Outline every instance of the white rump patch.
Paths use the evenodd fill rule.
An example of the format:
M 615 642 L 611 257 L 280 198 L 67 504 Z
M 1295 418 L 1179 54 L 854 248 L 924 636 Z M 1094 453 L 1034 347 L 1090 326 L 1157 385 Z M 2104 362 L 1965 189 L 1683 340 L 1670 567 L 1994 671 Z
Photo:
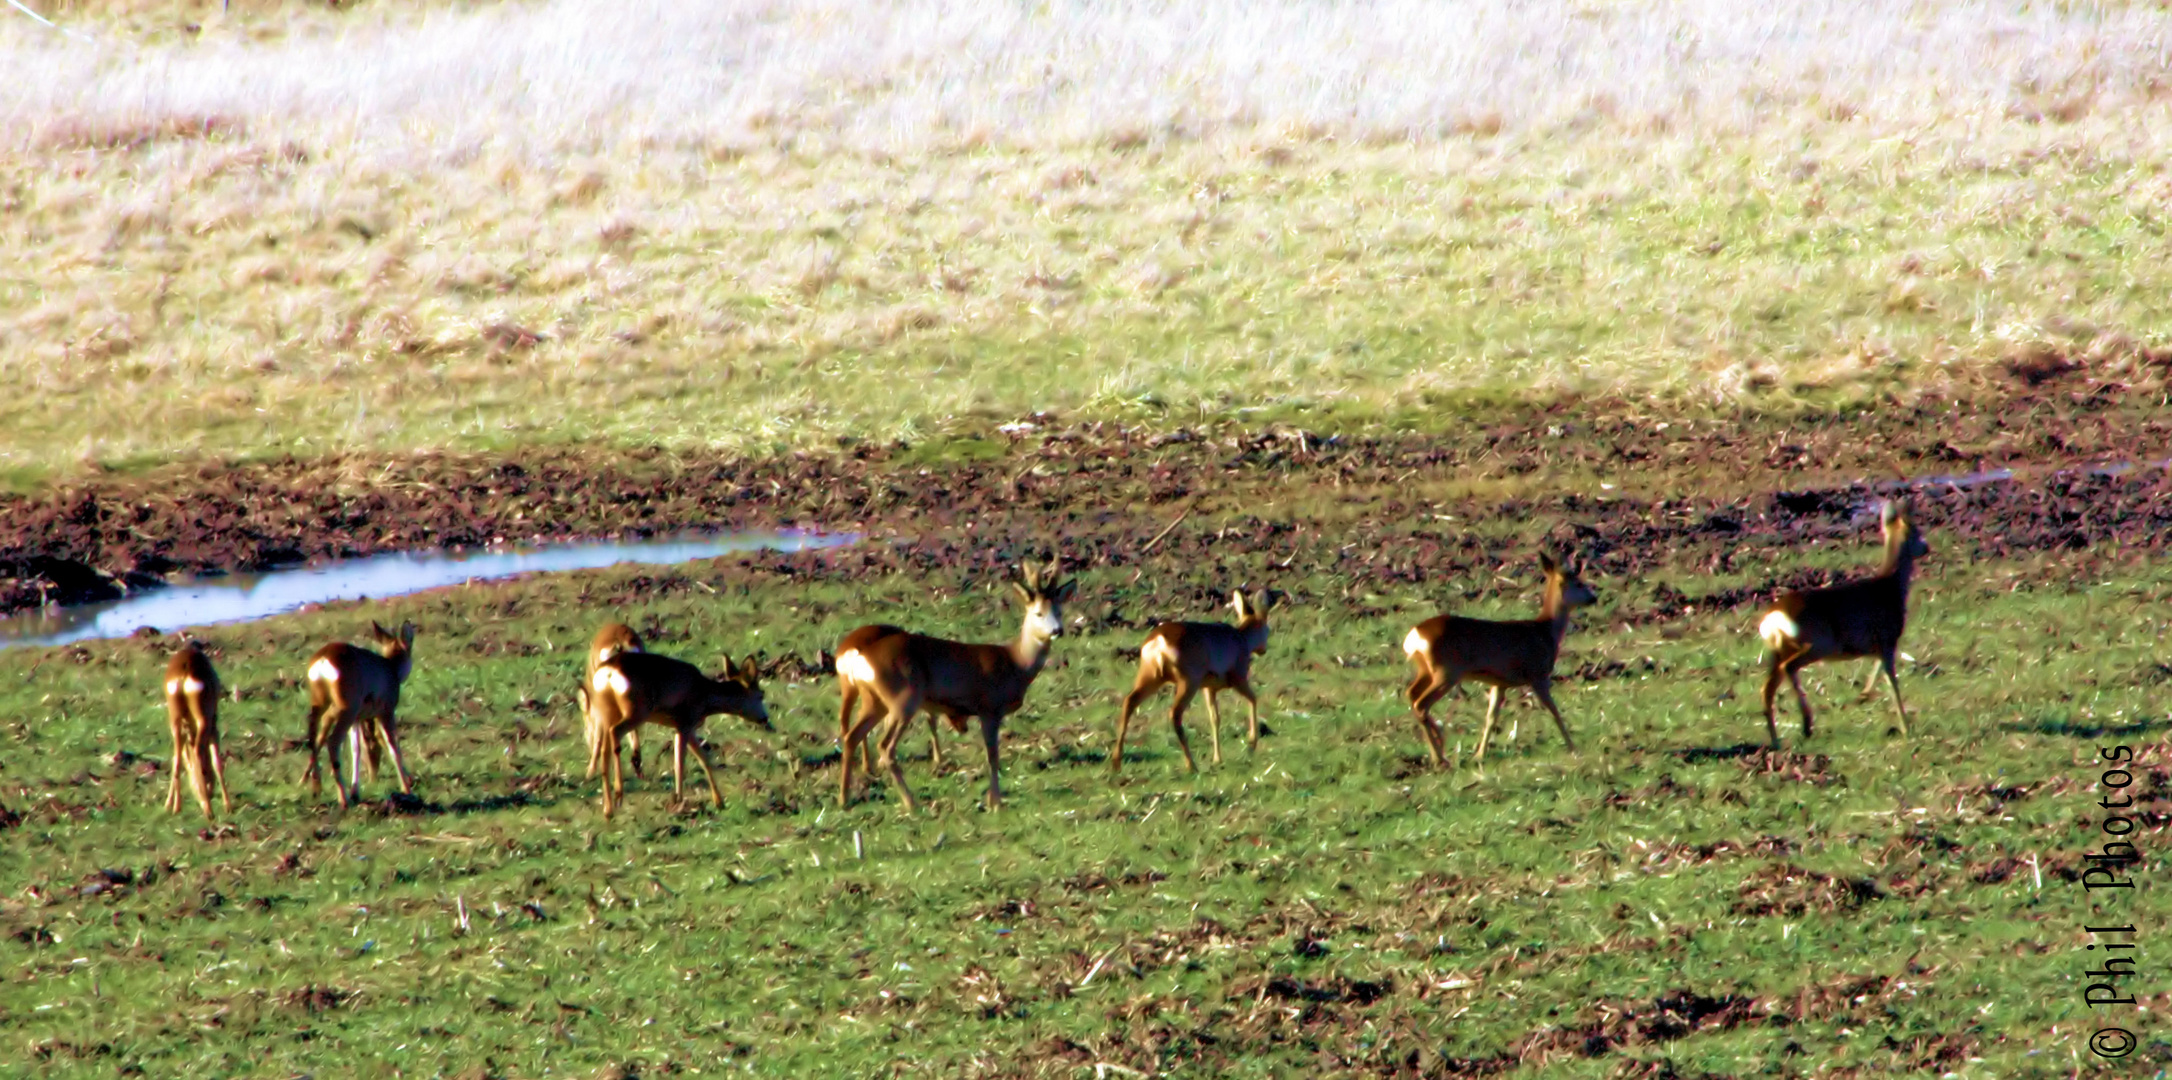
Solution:
M 1403 643 L 1403 648 L 1407 656 L 1416 656 L 1427 651 L 1429 644 L 1417 628 L 1413 628 L 1406 636 Z
M 171 679 L 166 682 L 165 687 L 167 694 L 171 695 L 179 692 L 181 684 L 181 680 L 177 679 Z
M 179 680 L 182 691 L 189 693 L 197 693 L 204 689 L 204 683 L 192 676 Z
M 320 658 L 311 665 L 307 673 L 308 680 L 312 682 L 338 682 L 340 677 L 338 668 L 327 658 Z
M 849 650 L 836 659 L 836 668 L 839 673 L 849 679 L 862 684 L 871 684 L 875 679 L 875 673 L 870 661 L 857 650 Z
M 608 690 L 620 694 L 626 694 L 630 689 L 630 682 L 621 670 L 608 666 L 599 668 L 595 673 L 592 684 L 594 691 L 600 693 Z
M 1166 638 L 1158 635 L 1149 639 L 1142 648 L 1142 659 L 1172 664 L 1178 659 L 1177 649 Z
M 1759 635 L 1768 646 L 1776 650 L 1789 641 L 1795 640 L 1799 635 L 1799 627 L 1784 611 L 1774 610 L 1767 614 L 1759 624 Z

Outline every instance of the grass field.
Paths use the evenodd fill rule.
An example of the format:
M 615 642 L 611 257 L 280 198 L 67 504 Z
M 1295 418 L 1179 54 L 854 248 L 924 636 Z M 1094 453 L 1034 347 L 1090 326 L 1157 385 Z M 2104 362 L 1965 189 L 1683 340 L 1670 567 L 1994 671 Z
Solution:
M 1443 602 L 1438 585 L 1352 601 L 1300 566 L 1273 580 L 1293 594 L 1258 669 L 1271 733 L 1255 757 L 1229 738 L 1223 765 L 1187 777 L 1157 709 L 1116 785 L 1104 773 L 1114 711 L 1140 632 L 1104 624 L 1104 612 L 1200 617 L 1160 603 L 1187 583 L 1087 572 L 1074 621 L 1005 744 L 1006 809 L 982 813 L 977 750 L 952 736 L 949 772 L 931 777 L 918 731 L 907 764 L 931 811 L 907 819 L 884 787 L 846 811 L 835 806 L 834 683 L 769 681 L 778 735 L 713 719 L 727 805 L 673 811 L 654 779 L 607 825 L 579 776 L 578 720 L 567 698 L 601 597 L 621 596 L 655 648 L 705 662 L 756 648 L 807 655 L 872 617 L 980 639 L 1008 637 L 1016 618 L 993 581 L 889 579 L 871 588 L 779 581 L 721 565 L 649 578 L 614 572 L 466 589 L 216 630 L 237 808 L 223 825 L 165 816 L 159 642 L 0 653 L 6 745 L 0 799 L 20 822 L 0 833 L 10 1050 L 52 1075 L 588 1075 L 606 1067 L 672 1074 L 1185 1075 L 1843 1075 L 1901 1069 L 1973 1076 L 2056 1076 L 2096 1067 L 2080 1040 L 2105 1018 L 2078 1004 L 2091 923 L 2162 924 L 2164 757 L 2159 618 L 2135 616 L 2172 592 L 2160 565 L 2102 565 L 2084 589 L 2057 562 L 1937 563 L 1920 586 L 1904 676 L 1919 734 L 1900 740 L 1883 697 L 1855 704 L 1860 666 L 1815 669 L 1823 724 L 1813 741 L 1758 755 L 1756 645 L 1743 626 L 1621 620 L 1622 584 L 1594 579 L 1603 600 L 1571 635 L 1561 700 L 1582 750 L 1567 756 L 1528 700 L 1510 710 L 1522 731 L 1481 768 L 1468 760 L 1482 700 L 1468 691 L 1448 707 L 1462 769 L 1429 771 L 1399 695 L 1401 631 Z M 297 791 L 301 658 L 373 617 L 423 624 L 404 726 L 421 804 L 383 802 L 342 815 Z M 2137 747 L 2146 887 L 2094 911 L 2074 879 L 2097 844 L 2099 746 Z M 2143 985 L 2141 1073 L 2161 1068 L 2163 988 Z M 1535 573 L 1511 564 L 1495 600 L 1461 610 L 1524 611 Z
M 217 822 L 162 813 L 168 740 L 155 690 L 173 636 L 0 652 L 0 1061 L 39 1075 L 605 1077 L 691 1075 L 1606 1077 L 2166 1075 L 2163 842 L 2171 815 L 2163 469 L 2094 478 L 2076 465 L 2163 459 L 2172 14 L 2158 3 L 1683 2 L 722 4 L 66 0 L 0 14 L 0 595 L 33 604 L 53 581 L 249 566 L 451 536 L 463 542 L 736 522 L 861 530 L 856 549 L 477 585 L 212 629 L 236 806 Z M 570 698 L 588 636 L 611 617 L 710 671 L 747 652 L 806 660 L 868 621 L 995 641 L 1018 628 L 995 564 L 1056 547 L 1082 580 L 1071 628 L 1007 733 L 1002 811 L 982 812 L 979 748 L 954 735 L 938 777 L 921 727 L 906 740 L 918 817 L 885 786 L 838 807 L 834 680 L 789 663 L 765 683 L 778 733 L 713 718 L 724 807 L 636 781 L 616 822 L 600 819 Z M 1919 484 L 1934 517 L 1901 672 L 1917 731 L 1903 739 L 1861 663 L 1812 669 L 1819 733 L 1764 751 L 1753 606 L 1776 589 L 1872 562 L 1867 483 L 2018 465 L 2011 485 Z M 1579 754 L 1522 698 L 1491 760 L 1470 761 L 1484 698 L 1469 689 L 1444 705 L 1457 768 L 1431 770 L 1402 700 L 1404 631 L 1433 612 L 1528 613 L 1541 545 L 1589 554 L 1600 602 L 1577 618 L 1557 687 Z M 1237 583 L 1286 594 L 1256 673 L 1271 735 L 1247 755 L 1235 702 L 1223 762 L 1186 776 L 1157 699 L 1113 783 L 1106 759 L 1136 645 L 1157 618 L 1202 618 Z M 298 789 L 306 657 L 378 620 L 422 625 L 402 716 L 418 796 L 340 811 Z M 2083 889 L 2121 745 L 2142 855 L 2131 891 Z M 2088 1008 L 2091 925 L 2138 925 L 2134 1006 Z M 2133 1056 L 2107 1062 L 2087 1042 L 2115 1022 L 2141 1037 Z
M 1341 427 L 1456 423 L 1498 397 L 1608 392 L 1776 411 L 1963 387 L 2017 353 L 2071 356 L 2102 379 L 2155 383 L 2145 357 L 2164 343 L 2167 14 L 2145 4 L 1815 3 L 1762 11 L 1727 4 L 1446 4 L 1382 9 L 1268 3 L 900 6 L 863 18 L 811 1 L 769 5 L 543 4 L 192 7 L 94 2 L 55 10 L 87 43 L 16 17 L 0 20 L 0 63 L 26 74 L 0 93 L 0 465 L 15 486 L 173 458 L 602 441 L 775 449 L 981 430 L 1035 411 L 1159 424 L 1230 415 Z

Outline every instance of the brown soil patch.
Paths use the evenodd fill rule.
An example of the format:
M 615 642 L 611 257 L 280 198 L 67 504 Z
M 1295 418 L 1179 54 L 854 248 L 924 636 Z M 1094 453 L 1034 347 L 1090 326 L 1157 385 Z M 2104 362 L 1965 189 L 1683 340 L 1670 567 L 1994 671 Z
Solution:
M 1122 429 L 1099 424 L 989 440 L 987 451 L 929 465 L 924 449 L 891 444 L 752 461 L 688 452 L 536 448 L 496 459 L 430 454 L 181 466 L 142 476 L 98 476 L 36 495 L 0 497 L 0 611 L 103 598 L 177 574 L 243 570 L 392 551 L 601 536 L 650 536 L 690 529 L 807 527 L 914 539 L 831 551 L 750 556 L 739 564 L 761 574 L 831 578 L 943 570 L 985 573 L 1030 552 L 1060 551 L 1069 565 L 1141 569 L 1213 603 L 1232 573 L 1265 586 L 1325 573 L 1378 587 L 1461 580 L 1487 596 L 1504 564 L 1519 567 L 1537 545 L 1575 549 L 1623 591 L 1627 618 L 1653 622 L 1760 601 L 1780 588 L 1819 583 L 1824 574 L 1763 567 L 1803 543 L 1842 543 L 1874 553 L 1874 505 L 1900 478 L 2010 464 L 2039 471 L 2006 483 L 1917 485 L 1913 498 L 1941 558 L 1991 557 L 2116 545 L 2124 552 L 2163 550 L 2172 539 L 2172 479 L 2160 468 L 2097 476 L 2089 465 L 2161 457 L 2172 442 L 2172 422 L 2138 395 L 2068 395 L 2050 384 L 2003 399 L 1937 400 L 1804 420 L 1657 418 L 1642 403 L 1587 401 L 1509 409 L 1493 422 L 1424 435 L 1345 437 L 1310 432 Z M 1751 583 L 1717 589 L 1645 578 L 1660 570 L 1748 572 Z M 1142 627 L 1161 614 L 1109 605 L 1109 626 Z M 1295 598 L 1362 608 L 1355 585 L 1339 596 Z

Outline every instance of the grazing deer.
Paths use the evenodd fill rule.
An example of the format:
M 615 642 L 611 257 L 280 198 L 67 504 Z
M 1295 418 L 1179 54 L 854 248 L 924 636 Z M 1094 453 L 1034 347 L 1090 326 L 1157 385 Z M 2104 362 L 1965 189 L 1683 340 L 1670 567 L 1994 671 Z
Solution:
M 1759 620 L 1758 633 L 1770 652 L 1762 699 L 1772 748 L 1780 748 L 1776 719 L 1776 697 L 1783 675 L 1795 691 L 1801 715 L 1803 739 L 1812 736 L 1812 710 L 1797 674 L 1804 667 L 1823 660 L 1874 657 L 1880 661 L 1864 691 L 1867 697 L 1881 669 L 1891 689 L 1902 735 L 1911 733 L 1897 678 L 1896 663 L 1899 641 L 1905 627 L 1907 602 L 1915 561 L 1931 551 L 1911 519 L 1905 501 L 1888 501 L 1880 514 L 1886 554 L 1881 570 L 1870 578 L 1824 588 L 1792 591 L 1780 597 Z
M 1140 664 L 1133 688 L 1124 700 L 1110 762 L 1112 775 L 1120 770 L 1126 734 L 1135 709 L 1172 682 L 1176 687 L 1171 722 L 1189 771 L 1198 772 L 1181 722 L 1186 708 L 1197 690 L 1206 690 L 1214 763 L 1220 764 L 1218 690 L 1230 689 L 1246 700 L 1250 708 L 1249 750 L 1255 750 L 1260 733 L 1257 701 L 1248 680 L 1251 657 L 1264 652 L 1270 635 L 1266 617 L 1273 600 L 1267 592 L 1250 601 L 1241 591 L 1232 593 L 1230 603 L 1238 619 L 1235 626 L 1220 623 L 1166 622 L 1155 627 L 1140 649 Z
M 318 752 L 328 754 L 341 807 L 348 807 L 350 795 L 358 802 L 365 744 L 375 740 L 389 753 L 403 794 L 413 793 L 397 739 L 396 711 L 401 688 L 412 667 L 411 645 L 417 628 L 411 623 L 403 623 L 397 635 L 373 622 L 372 635 L 383 650 L 382 655 L 343 642 L 326 645 L 315 654 L 305 671 L 311 704 L 305 731 L 309 760 L 302 780 L 321 795 Z M 337 743 L 343 735 L 349 740 L 349 775 L 341 777 Z M 374 775 L 375 746 L 370 748 Z
M 920 709 L 942 714 L 961 730 L 964 718 L 978 716 L 989 768 L 986 804 L 992 810 L 1001 804 L 997 743 L 1002 720 L 1021 706 L 1026 693 L 1047 659 L 1052 639 L 1063 634 L 1062 607 L 1074 594 L 1076 581 L 1057 581 L 1060 565 L 1053 559 L 1046 568 L 1021 566 L 1011 583 L 1025 608 L 1019 638 L 1011 644 L 965 644 L 878 625 L 855 629 L 839 643 L 835 659 L 841 695 L 839 719 L 841 738 L 840 805 L 849 805 L 853 784 L 853 761 L 879 720 L 883 722 L 876 763 L 890 774 L 909 814 L 917 805 L 895 756 L 896 744 Z M 849 723 L 859 705 L 857 722 Z
M 602 627 L 593 640 L 588 651 L 586 667 L 577 695 L 584 720 L 584 733 L 590 761 L 587 779 L 594 779 L 596 774 L 598 729 L 590 721 L 589 684 L 596 670 L 602 663 L 623 652 L 645 652 L 644 646 L 638 634 L 624 623 L 614 622 Z M 637 726 L 627 730 L 625 734 L 631 745 L 632 768 L 638 778 L 644 778 L 639 731 Z
M 597 733 L 591 751 L 589 775 L 602 774 L 602 807 L 608 820 L 624 797 L 619 761 L 619 737 L 646 722 L 674 728 L 673 767 L 674 799 L 683 797 L 684 755 L 690 747 L 701 766 L 715 807 L 721 805 L 721 795 L 714 778 L 712 763 L 696 732 L 707 716 L 723 713 L 740 716 L 764 730 L 774 731 L 759 682 L 759 668 L 751 655 L 738 665 L 729 664 L 723 680 L 711 680 L 692 664 L 651 653 L 626 651 L 601 662 L 590 677 L 585 698 L 591 728 Z
M 182 811 L 182 776 L 184 772 L 206 818 L 212 817 L 209 788 L 217 786 L 223 811 L 231 814 L 229 794 L 223 772 L 223 756 L 219 740 L 217 713 L 222 687 L 215 670 L 200 644 L 191 638 L 173 656 L 166 669 L 164 688 L 173 743 L 173 750 L 166 807 L 170 814 Z
M 1475 755 L 1482 761 L 1496 721 L 1504 689 L 1527 687 L 1552 715 L 1568 750 L 1574 752 L 1573 740 L 1550 692 L 1553 671 L 1573 608 L 1594 602 L 1597 596 L 1580 578 L 1580 565 L 1559 563 L 1543 552 L 1539 561 L 1546 578 L 1539 619 L 1498 621 L 1442 615 L 1419 624 L 1406 635 L 1403 649 L 1416 666 L 1416 675 L 1406 692 L 1435 765 L 1445 764 L 1443 734 L 1429 714 L 1434 703 L 1467 678 L 1490 686 L 1488 707 Z

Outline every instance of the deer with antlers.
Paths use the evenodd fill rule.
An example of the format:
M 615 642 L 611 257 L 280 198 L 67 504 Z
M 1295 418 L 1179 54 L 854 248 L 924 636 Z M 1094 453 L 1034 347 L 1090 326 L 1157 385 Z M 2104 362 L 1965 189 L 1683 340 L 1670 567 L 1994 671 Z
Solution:
M 620 653 L 646 651 L 638 634 L 628 625 L 615 621 L 600 629 L 589 647 L 583 679 L 577 688 L 577 696 L 584 722 L 584 735 L 589 757 L 587 779 L 594 779 L 600 757 L 597 753 L 598 730 L 591 721 L 593 715 L 589 705 L 589 684 L 599 666 Z M 633 770 L 638 778 L 644 778 L 639 731 L 636 726 L 626 730 L 625 735 L 629 742 Z
M 231 813 L 230 799 L 223 771 L 223 756 L 218 733 L 218 701 L 223 692 L 219 678 L 200 643 L 191 638 L 173 655 L 166 669 L 164 684 L 173 748 L 166 808 L 169 813 L 180 813 L 183 805 L 183 772 L 206 818 L 211 818 L 210 787 L 217 786 L 223 812 Z
M 1124 699 L 1110 761 L 1111 775 L 1120 771 L 1127 731 L 1135 710 L 1164 686 L 1174 684 L 1176 694 L 1170 720 L 1189 772 L 1198 772 L 1182 723 L 1183 713 L 1197 691 L 1205 690 L 1210 723 L 1213 762 L 1220 765 L 1218 691 L 1229 688 L 1248 702 L 1250 717 L 1248 751 L 1256 750 L 1260 729 L 1257 700 L 1248 680 L 1252 657 L 1264 652 L 1269 638 L 1267 614 L 1273 602 L 1270 594 L 1264 592 L 1250 599 L 1241 590 L 1232 594 L 1230 604 L 1237 618 L 1236 624 L 1167 621 L 1154 628 L 1140 648 L 1140 664 L 1132 690 Z
M 1008 644 L 968 644 L 936 638 L 885 625 L 864 626 L 846 635 L 837 648 L 835 665 L 841 693 L 839 720 L 841 750 L 840 805 L 850 805 L 855 755 L 881 722 L 876 764 L 889 773 L 909 814 L 918 808 L 895 756 L 896 744 L 921 709 L 941 714 L 961 729 L 965 717 L 978 717 L 988 762 L 987 808 L 999 807 L 998 739 L 1002 720 L 1017 710 L 1048 657 L 1052 640 L 1063 633 L 1062 607 L 1074 595 L 1076 580 L 1059 582 L 1060 564 L 1053 558 L 1046 567 L 1021 566 L 1010 583 L 1025 608 L 1018 640 Z
M 402 794 L 413 793 L 398 741 L 396 715 L 401 688 L 412 667 L 411 645 L 417 629 L 412 622 L 403 623 L 397 635 L 373 621 L 371 634 L 384 652 L 378 653 L 343 642 L 330 643 L 314 654 L 305 672 L 311 702 L 304 735 L 309 758 L 302 781 L 321 795 L 318 754 L 324 751 L 330 762 L 341 808 L 360 798 L 360 775 L 366 743 L 373 777 L 378 746 L 390 755 Z M 337 745 L 343 736 L 349 743 L 349 772 L 342 777 Z
M 1828 659 L 1876 658 L 1878 662 L 1863 690 L 1868 697 L 1881 671 L 1889 686 L 1903 737 L 1911 732 L 1897 679 L 1896 664 L 1899 642 L 1905 628 L 1908 598 L 1915 561 L 1931 551 L 1911 518 L 1905 501 L 1887 501 L 1879 516 L 1886 554 L 1880 570 L 1869 578 L 1824 588 L 1793 591 L 1783 595 L 1761 616 L 1757 630 L 1769 654 L 1762 699 L 1772 748 L 1781 747 L 1776 720 L 1776 698 L 1782 677 L 1792 686 L 1799 705 L 1804 740 L 1812 737 L 1812 711 L 1798 674 L 1803 667 Z
M 1417 670 L 1406 694 L 1435 765 L 1446 764 L 1441 727 L 1429 716 L 1433 704 L 1466 678 L 1489 686 L 1488 706 L 1475 755 L 1483 761 L 1505 689 L 1527 687 L 1552 716 L 1568 750 L 1574 753 L 1573 739 L 1550 693 L 1553 672 L 1573 608 L 1594 602 L 1597 596 L 1580 578 L 1580 565 L 1560 562 L 1542 552 L 1539 562 L 1546 580 L 1538 619 L 1500 621 L 1441 615 L 1419 624 L 1406 635 L 1403 648 Z
M 701 766 L 714 806 L 721 807 L 721 794 L 714 779 L 712 762 L 696 731 L 708 716 L 724 713 L 739 716 L 766 731 L 774 731 L 759 682 L 759 670 L 753 656 L 734 666 L 728 661 L 723 679 L 710 679 L 692 664 L 649 652 L 623 651 L 599 663 L 588 682 L 585 698 L 590 727 L 597 733 L 591 748 L 589 775 L 602 774 L 602 808 L 608 820 L 624 797 L 619 759 L 620 737 L 644 722 L 673 728 L 673 799 L 682 799 L 685 754 L 690 748 Z

